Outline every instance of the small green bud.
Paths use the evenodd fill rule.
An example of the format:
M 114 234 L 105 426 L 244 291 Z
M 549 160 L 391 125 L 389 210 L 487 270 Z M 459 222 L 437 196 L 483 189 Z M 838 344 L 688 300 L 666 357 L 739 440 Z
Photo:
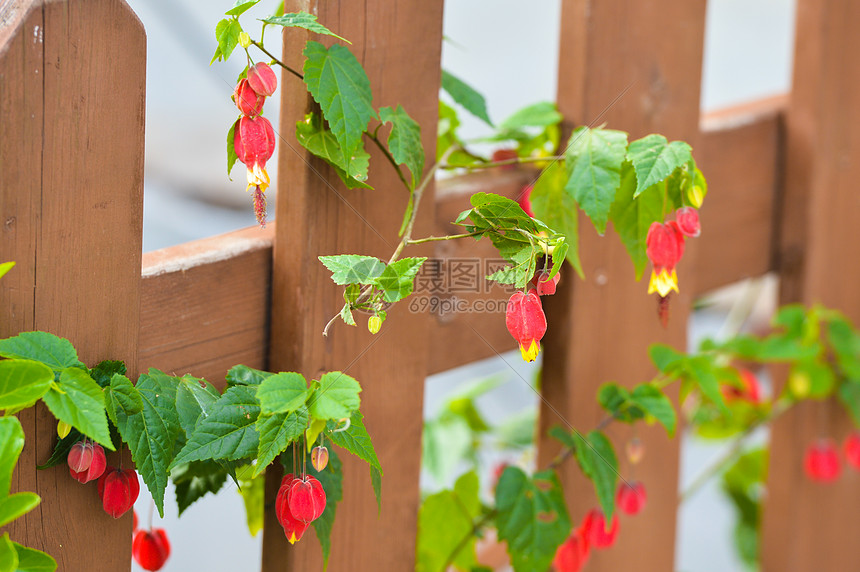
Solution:
M 251 44 L 251 40 L 250 35 L 243 31 L 239 33 L 238 41 L 239 45 L 243 48 L 247 49 Z
M 69 435 L 71 429 L 71 425 L 63 421 L 59 421 L 57 425 L 57 433 L 59 438 L 62 439 Z
M 380 330 L 382 323 L 382 318 L 377 315 L 373 315 L 375 316 L 370 317 L 368 321 L 368 328 L 371 334 L 376 334 Z

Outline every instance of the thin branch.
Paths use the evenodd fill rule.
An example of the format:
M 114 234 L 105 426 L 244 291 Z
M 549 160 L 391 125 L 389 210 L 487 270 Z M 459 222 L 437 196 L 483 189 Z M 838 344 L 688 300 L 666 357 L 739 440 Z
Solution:
M 381 151 L 397 173 L 399 178 L 408 191 L 412 192 L 412 188 L 410 184 L 406 179 L 399 165 L 386 147 L 377 136 L 378 126 L 376 130 L 372 133 L 365 131 L 364 135 L 374 142 Z
M 472 528 L 469 533 L 462 538 L 454 548 L 443 565 L 440 570 L 443 572 L 451 566 L 459 553 L 486 523 L 496 516 L 497 513 L 496 509 L 484 514 L 480 519 L 474 522 Z
M 420 239 L 411 239 L 407 241 L 407 246 L 410 245 L 420 244 L 430 242 L 452 240 L 477 236 L 484 234 L 484 231 L 475 231 L 473 232 L 453 235 L 439 236 L 432 236 Z
M 545 157 L 520 157 L 499 161 L 483 163 L 479 163 L 468 165 L 450 165 L 446 163 L 442 164 L 439 168 L 444 170 L 461 169 L 471 170 L 482 169 L 488 169 L 505 166 L 521 164 L 545 162 L 552 162 L 564 159 L 564 156 L 547 156 Z
M 278 58 L 265 49 L 265 47 L 259 42 L 251 40 L 251 45 L 253 45 L 259 49 L 265 54 L 269 56 L 274 62 L 300 79 L 303 80 L 303 75 L 289 66 L 284 63 Z

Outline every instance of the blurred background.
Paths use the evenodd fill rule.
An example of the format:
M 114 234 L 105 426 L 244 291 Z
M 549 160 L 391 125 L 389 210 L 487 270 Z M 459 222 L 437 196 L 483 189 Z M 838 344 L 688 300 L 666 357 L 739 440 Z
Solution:
M 238 114 L 230 98 L 242 60 L 208 65 L 215 48 L 214 26 L 231 3 L 205 0 L 127 0 L 147 29 L 147 86 L 144 221 L 144 252 L 253 225 L 255 221 L 240 164 L 230 181 L 226 172 L 226 132 Z M 497 121 L 529 103 L 555 100 L 561 0 L 534 0 L 526 11 L 515 0 L 446 0 L 442 67 L 468 82 L 486 97 L 491 118 Z M 793 0 L 709 0 L 707 12 L 701 103 L 704 112 L 788 91 L 791 84 L 795 4 Z M 489 484 L 494 466 L 503 461 L 528 465 L 532 456 L 528 444 L 517 440 L 534 422 L 538 399 L 533 386 L 540 363 L 524 364 L 518 355 L 504 356 L 427 378 L 424 414 L 431 432 L 442 425 L 452 400 L 470 397 L 484 419 L 494 423 L 493 442 L 479 458 L 426 459 L 421 489 L 429 493 L 451 484 L 459 473 L 476 463 L 484 483 Z M 252 554 L 261 555 L 261 536 L 251 537 L 245 525 L 244 507 L 234 485 L 230 482 L 216 495 L 210 495 L 190 508 L 178 522 L 176 502 L 168 489 L 165 520 L 155 518 L 154 525 L 168 529 L 174 551 L 163 571 L 209 570 L 213 572 L 243 570 Z M 733 548 L 735 513 L 714 479 L 683 504 L 679 514 L 676 570 L 687 572 L 724 572 L 744 569 Z M 717 336 L 767 317 L 774 304 L 775 281 L 767 279 L 735 286 L 701 301 L 691 320 L 690 343 L 693 348 L 703 336 Z M 682 436 L 681 490 L 689 486 L 699 470 L 721 454 L 720 448 L 687 435 Z M 486 135 L 486 125 L 467 115 L 462 115 L 461 135 L 466 139 Z M 147 522 L 150 500 L 144 486 L 136 509 L 143 525 Z M 455 430 L 446 437 L 466 451 L 473 443 Z M 270 33 L 265 44 L 272 53 L 281 53 L 279 33 Z M 268 102 L 264 113 L 277 128 L 277 100 Z M 256 10 L 273 11 L 277 1 L 264 2 Z M 216 521 L 227 542 L 218 542 L 219 532 L 211 529 Z M 271 162 L 269 172 L 277 180 L 276 162 Z

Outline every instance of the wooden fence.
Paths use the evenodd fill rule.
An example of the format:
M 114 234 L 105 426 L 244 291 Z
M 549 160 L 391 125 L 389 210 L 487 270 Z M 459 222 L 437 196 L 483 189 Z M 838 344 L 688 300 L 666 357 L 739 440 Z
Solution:
M 142 25 L 122 0 L 0 0 L 0 260 L 17 260 L 17 269 L 0 282 L 0 336 L 41 328 L 72 339 L 84 362 L 121 357 L 134 374 L 149 367 L 198 375 L 218 383 L 232 364 L 315 375 L 324 370 L 346 369 L 364 384 L 363 407 L 385 472 L 383 508 L 379 518 L 365 467 L 345 458 L 344 500 L 338 511 L 330 570 L 411 570 L 414 562 L 424 377 L 515 347 L 497 314 L 462 314 L 438 323 L 431 315 L 395 309 L 380 335 L 340 329 L 323 339 L 321 327 L 340 307 L 340 293 L 316 259 L 317 255 L 353 252 L 388 257 L 406 200 L 390 171 L 375 169 L 375 192 L 347 191 L 329 169 L 298 146 L 291 128 L 310 103 L 302 85 L 285 78 L 282 89 L 277 224 L 264 231 L 248 229 L 143 255 L 141 272 L 145 42 Z M 705 6 L 704 0 L 563 0 L 558 104 L 569 125 L 604 121 L 637 137 L 656 131 L 691 142 L 712 190 L 702 214 L 703 236 L 692 244 L 680 268 L 682 291 L 667 331 L 659 327 L 643 284 L 634 282 L 628 257 L 617 238 L 597 238 L 589 224 L 580 225 L 585 282 L 567 278 L 547 307 L 550 322 L 543 378 L 542 428 L 558 422 L 557 412 L 578 427 L 591 427 L 601 415 L 593 395 L 607 379 L 633 385 L 654 374 L 645 349 L 657 341 L 684 348 L 688 311 L 695 296 L 746 277 L 777 271 L 781 278 L 781 301 L 825 302 L 860 322 L 860 205 L 854 185 L 860 178 L 860 34 L 860 3 L 850 0 L 799 0 L 794 89 L 790 97 L 762 101 L 701 117 L 699 109 Z M 817 430 L 813 419 L 824 407 L 833 430 L 843 431 L 849 422 L 828 404 L 805 406 L 779 420 L 775 428 L 763 534 L 763 569 L 776 572 L 857 570 L 854 543 L 860 535 L 860 481 L 855 474 L 830 487 L 811 486 L 802 476 L 800 455 Z M 374 85 L 375 106 L 401 104 L 423 125 L 423 146 L 433 155 L 442 34 L 442 0 L 416 2 L 287 0 L 287 11 L 306 10 L 351 40 Z M 37 472 L 34 465 L 49 456 L 55 430 L 52 416 L 42 408 L 20 414 L 28 440 L 13 481 L 13 490 L 36 490 L 44 500 L 37 510 L 9 527 L 14 540 L 52 553 L 63 571 L 129 569 L 131 517 L 115 522 L 103 513 L 90 487 L 84 492 L 60 469 Z M 648 453 L 637 476 L 649 484 L 649 510 L 629 523 L 614 549 L 593 554 L 588 571 L 673 570 L 679 445 L 655 428 L 644 433 Z M 476 189 L 512 195 L 523 184 L 523 172 L 470 174 L 427 192 L 416 235 L 442 232 Z M 262 570 L 320 570 L 322 558 L 314 540 L 289 547 L 271 511 L 267 512 Z M 592 492 L 570 464 L 561 472 L 571 510 L 580 515 L 593 503 Z M 417 248 L 415 253 L 448 258 L 490 255 L 484 245 L 465 242 Z M 291 30 L 284 47 L 285 59 L 297 65 L 303 36 Z M 538 457 L 548 459 L 557 449 L 542 437 Z M 273 499 L 278 478 L 269 476 L 266 500 Z M 612 428 L 611 437 L 625 440 L 627 428 Z

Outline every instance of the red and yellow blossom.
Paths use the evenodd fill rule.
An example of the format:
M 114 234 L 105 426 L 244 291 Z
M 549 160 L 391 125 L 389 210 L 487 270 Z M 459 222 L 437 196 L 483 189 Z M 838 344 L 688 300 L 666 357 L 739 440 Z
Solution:
M 649 294 L 656 292 L 664 299 L 672 290 L 679 292 L 677 276 L 675 268 L 684 253 L 684 235 L 679 228 L 677 222 L 671 221 L 665 224 L 654 222 L 649 229 L 646 239 L 646 254 L 652 264 L 653 268 L 648 290 Z
M 513 337 L 518 341 L 522 356 L 525 361 L 530 362 L 535 360 L 540 350 L 540 341 L 546 332 L 547 326 L 546 319 L 539 296 L 535 290 L 531 289 L 528 293 L 518 292 L 512 295 L 507 304 L 506 311 L 506 326 Z

